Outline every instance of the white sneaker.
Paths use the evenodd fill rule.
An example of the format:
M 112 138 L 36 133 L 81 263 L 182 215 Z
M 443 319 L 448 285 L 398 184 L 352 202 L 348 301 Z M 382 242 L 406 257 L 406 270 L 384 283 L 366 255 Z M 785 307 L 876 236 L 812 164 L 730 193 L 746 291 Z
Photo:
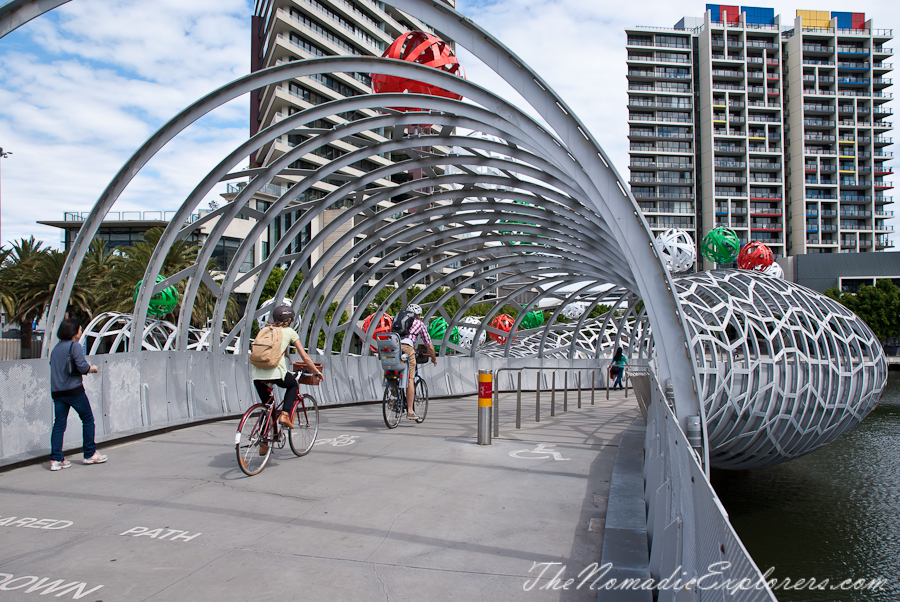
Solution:
M 98 452 L 96 452 L 89 458 L 82 459 L 84 464 L 96 464 L 105 463 L 108 459 L 107 455 L 103 455 Z
M 65 460 L 59 461 L 51 460 L 50 471 L 56 471 L 68 468 L 72 466 L 71 461 Z

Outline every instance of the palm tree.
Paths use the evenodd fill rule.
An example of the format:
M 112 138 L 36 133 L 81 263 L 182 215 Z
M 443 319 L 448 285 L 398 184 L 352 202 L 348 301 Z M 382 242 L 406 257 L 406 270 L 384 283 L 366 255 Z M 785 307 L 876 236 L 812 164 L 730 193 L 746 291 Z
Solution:
M 114 267 L 115 261 L 115 253 L 110 251 L 101 239 L 93 239 L 84 257 L 76 282 L 91 290 L 89 305 L 90 310 L 89 315 L 93 316 L 104 311 L 107 305 L 111 304 L 112 300 L 110 291 L 105 284 L 109 273 Z
M 32 323 L 43 314 L 43 307 L 38 308 L 24 297 L 21 288 L 24 280 L 35 271 L 41 259 L 51 250 L 32 236 L 27 239 L 23 238 L 12 244 L 12 248 L 6 254 L 0 267 L 0 300 L 10 320 L 20 324 L 20 339 L 22 347 L 22 358 L 30 358 L 31 342 L 33 332 Z
M 21 299 L 21 310 L 39 316 L 43 315 L 51 303 L 67 257 L 67 252 L 51 250 L 39 258 L 33 269 L 23 274 L 18 284 L 17 289 Z M 85 279 L 79 276 L 74 284 L 68 300 L 67 309 L 68 315 L 81 314 L 91 318 L 91 300 L 93 296 L 90 287 L 85 285 Z
M 116 252 L 109 261 L 110 266 L 96 285 L 97 294 L 103 301 L 103 311 L 113 311 L 132 312 L 134 308 L 134 289 L 142 279 L 153 253 L 163 233 L 162 228 L 154 228 L 145 233 L 144 240 L 131 246 L 119 247 Z M 162 275 L 173 275 L 195 264 L 202 244 L 181 239 L 174 243 L 167 254 L 161 270 Z M 217 299 L 204 283 L 199 289 L 191 317 L 191 325 L 199 328 L 204 327 L 211 316 Z M 229 297 L 226 309 L 226 320 L 234 324 L 238 318 L 238 306 L 233 297 Z M 179 293 L 183 295 L 186 281 L 182 280 L 175 285 Z M 211 260 L 206 270 L 214 274 L 217 268 Z M 172 321 L 176 321 L 181 311 L 180 307 L 173 312 Z

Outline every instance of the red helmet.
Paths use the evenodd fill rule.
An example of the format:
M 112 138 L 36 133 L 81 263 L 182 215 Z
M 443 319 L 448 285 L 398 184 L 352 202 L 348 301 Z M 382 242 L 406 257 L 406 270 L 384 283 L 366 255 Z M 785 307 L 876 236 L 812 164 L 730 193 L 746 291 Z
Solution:
M 759 241 L 752 241 L 744 246 L 740 251 L 737 260 L 738 268 L 747 270 L 763 271 L 771 265 L 774 261 L 774 255 L 770 248 Z

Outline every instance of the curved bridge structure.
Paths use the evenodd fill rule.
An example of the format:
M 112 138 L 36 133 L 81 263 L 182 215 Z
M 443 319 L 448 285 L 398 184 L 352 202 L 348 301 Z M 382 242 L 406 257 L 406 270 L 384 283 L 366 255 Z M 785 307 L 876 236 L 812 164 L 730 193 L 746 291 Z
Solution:
M 73 282 L 89 245 L 104 218 L 139 171 L 178 134 L 221 105 L 267 85 L 331 72 L 378 73 L 437 86 L 464 99 L 406 94 L 359 95 L 314 106 L 281 119 L 237 147 L 199 180 L 165 231 L 145 273 L 128 334 L 119 340 L 142 341 L 150 299 L 158 290 L 185 281 L 179 322 L 161 347 L 169 354 L 192 354 L 191 373 L 201 374 L 206 363 L 226 372 L 236 391 L 250 391 L 246 362 L 234 350 L 247 349 L 253 321 L 268 310 L 259 304 L 264 282 L 277 266 L 287 271 L 275 298 L 283 298 L 297 275 L 304 279 L 293 296 L 302 343 L 321 355 L 330 376 L 323 392 L 326 404 L 378 398 L 376 359 L 351 353 L 355 337 L 367 348 L 379 318 L 395 300 L 421 303 L 428 319 L 442 317 L 449 323 L 440 345 L 442 360 L 431 376 L 446 393 L 474 390 L 475 367 L 508 366 L 517 357 L 534 357 L 550 365 L 593 366 L 618 343 L 651 363 L 683 430 L 690 421 L 701 423 L 701 464 L 737 468 L 767 465 L 810 451 L 862 419 L 876 402 L 884 383 L 884 360 L 867 327 L 850 315 L 856 337 L 842 338 L 855 352 L 832 354 L 839 384 L 818 397 L 826 411 L 800 410 L 799 416 L 817 416 L 815 425 L 782 407 L 798 400 L 793 387 L 816 387 L 818 379 L 798 380 L 783 361 L 772 369 L 790 383 L 764 399 L 755 393 L 740 398 L 736 371 L 709 347 L 709 332 L 726 333 L 729 321 L 747 308 L 743 301 L 725 301 L 727 316 L 711 308 L 709 296 L 727 298 L 740 288 L 768 291 L 772 280 L 762 275 L 714 276 L 676 280 L 667 272 L 639 207 L 597 141 L 549 85 L 492 36 L 439 0 L 392 0 L 388 3 L 413 15 L 477 56 L 520 94 L 540 120 L 481 86 L 427 67 L 396 60 L 360 57 L 330 57 L 287 63 L 247 75 L 196 101 L 158 130 L 122 167 L 98 200 L 70 252 L 50 310 L 49 332 L 54 332 L 65 313 Z M 242 215 L 257 220 L 224 273 L 213 279 L 205 269 L 228 224 Z M 176 274 L 159 273 L 170 246 L 215 220 L 194 265 Z M 301 213 L 263 261 L 247 274 L 239 271 L 254 242 L 281 215 Z M 191 224 L 188 218 L 217 183 L 250 178 L 233 201 Z M 264 168 L 238 169 L 263 146 L 298 129 L 305 140 Z M 209 288 L 217 299 L 209 332 L 203 335 L 203 351 L 189 322 L 201 286 Z M 247 201 L 275 176 L 303 177 L 264 212 L 250 207 Z M 301 157 L 338 140 L 356 149 L 314 170 L 290 167 Z M 490 303 L 468 346 L 450 340 L 471 307 Z M 225 323 L 226 306 L 237 286 L 254 281 L 244 315 L 234 324 Z M 385 152 L 406 159 L 353 177 L 337 170 Z M 327 226 L 301 249 L 289 252 L 289 244 L 311 221 L 327 211 Z M 518 311 L 511 337 L 489 323 L 509 305 Z M 205 387 L 210 407 L 229 407 L 224 379 L 221 387 Z M 528 330 L 521 324 L 529 311 L 539 307 L 550 315 L 544 326 Z M 368 332 L 360 327 L 379 291 L 387 286 L 393 290 L 375 309 Z M 858 393 L 846 412 L 827 411 L 847 389 Z M 313 182 L 329 181 L 335 188 L 322 199 L 307 195 Z M 139 364 L 150 353 L 133 343 L 127 353 Z M 807 291 L 785 301 L 803 303 L 821 297 Z M 585 309 L 570 322 L 564 312 L 578 303 Z M 606 318 L 590 317 L 599 304 L 608 304 Z M 339 124 L 321 128 L 324 118 L 349 115 L 356 119 L 331 119 Z M 493 335 L 497 342 L 478 346 L 483 334 Z M 363 132 L 385 132 L 379 143 Z M 782 444 L 797 437 L 803 442 L 791 447 Z M 55 342 L 47 338 L 45 357 Z

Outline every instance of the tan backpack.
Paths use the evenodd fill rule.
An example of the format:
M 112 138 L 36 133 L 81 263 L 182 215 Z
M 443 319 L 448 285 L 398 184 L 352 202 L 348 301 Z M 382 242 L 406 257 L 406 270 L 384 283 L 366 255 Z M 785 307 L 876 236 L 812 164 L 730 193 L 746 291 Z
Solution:
M 252 365 L 261 369 L 272 369 L 277 367 L 281 362 L 283 355 L 281 348 L 282 342 L 282 328 L 269 325 L 261 330 L 251 344 L 251 351 L 249 360 Z

